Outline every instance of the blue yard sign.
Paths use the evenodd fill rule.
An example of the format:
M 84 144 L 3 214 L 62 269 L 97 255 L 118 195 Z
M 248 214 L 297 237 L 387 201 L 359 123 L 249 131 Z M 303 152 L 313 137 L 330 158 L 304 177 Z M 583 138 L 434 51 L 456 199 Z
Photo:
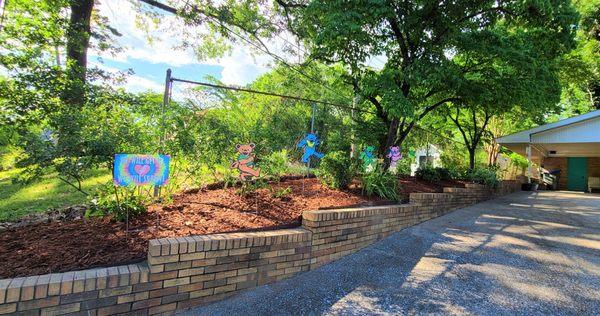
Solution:
M 117 186 L 126 186 L 133 185 L 137 186 L 148 185 L 162 186 L 168 183 L 170 155 L 150 155 L 128 154 L 115 154 L 113 181 Z

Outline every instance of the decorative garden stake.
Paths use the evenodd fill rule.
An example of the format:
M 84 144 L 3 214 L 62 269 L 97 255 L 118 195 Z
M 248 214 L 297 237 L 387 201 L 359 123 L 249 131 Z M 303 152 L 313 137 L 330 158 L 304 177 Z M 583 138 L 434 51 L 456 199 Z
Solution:
M 129 154 L 116 154 L 114 159 L 113 176 L 113 180 L 116 200 L 119 208 L 121 208 L 121 204 L 119 201 L 116 186 L 134 186 L 153 185 L 157 187 L 166 185 L 169 178 L 169 173 L 170 155 L 151 155 Z M 126 221 L 126 234 L 129 230 L 129 212 L 127 208 Z
M 238 154 L 237 160 L 231 164 L 231 168 L 238 169 L 239 175 L 240 180 L 245 181 L 252 180 L 253 177 L 258 177 L 260 174 L 260 168 L 256 168 L 254 162 L 255 156 L 253 153 L 255 146 L 254 142 L 247 144 L 237 144 L 236 147 Z
M 363 166 L 363 170 L 366 172 L 371 172 L 375 169 L 376 163 L 376 158 L 374 153 L 375 147 L 373 146 L 367 146 L 361 153 L 359 157 L 362 161 Z
M 302 162 L 307 164 L 310 162 L 310 158 L 313 157 L 320 159 L 325 155 L 317 151 L 316 147 L 321 143 L 318 138 L 314 133 L 309 133 L 298 143 L 297 148 L 304 148 L 304 153 L 301 159 Z
M 113 183 L 118 186 L 127 186 L 132 185 L 139 186 L 148 185 L 163 186 L 167 184 L 169 175 L 169 171 L 170 155 L 149 155 L 127 154 L 116 154 L 114 162 Z
M 386 157 L 390 159 L 390 163 L 389 167 L 390 171 L 394 172 L 394 174 L 397 170 L 397 162 L 402 159 L 402 155 L 399 146 L 391 146 Z

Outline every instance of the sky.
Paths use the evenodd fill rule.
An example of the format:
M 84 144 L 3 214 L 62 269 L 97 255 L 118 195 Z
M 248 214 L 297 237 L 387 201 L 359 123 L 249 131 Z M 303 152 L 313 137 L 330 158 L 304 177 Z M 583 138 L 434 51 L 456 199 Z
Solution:
M 122 51 L 113 55 L 91 49 L 88 60 L 88 64 L 110 71 L 127 71 L 132 68 L 133 73 L 123 85 L 128 92 L 142 92 L 150 90 L 162 93 L 164 89 L 166 70 L 172 68 L 172 77 L 203 82 L 208 75 L 226 84 L 242 86 L 250 83 L 259 76 L 269 71 L 273 62 L 273 58 L 265 54 L 252 53 L 248 47 L 241 44 L 234 44 L 232 50 L 221 58 L 208 60 L 199 60 L 192 50 L 180 48 L 183 29 L 189 34 L 201 34 L 207 32 L 201 27 L 190 27 L 174 15 L 145 5 L 149 10 L 154 10 L 161 15 L 161 23 L 155 27 L 151 22 L 146 30 L 139 27 L 141 17 L 134 6 L 140 2 L 128 0 L 102 0 L 97 2 L 97 8 L 102 16 L 108 18 L 110 25 L 123 35 L 115 38 Z M 289 54 L 285 48 L 298 50 L 294 38 L 289 34 L 283 33 L 265 42 L 269 50 L 292 64 L 298 61 L 294 54 Z M 185 98 L 185 91 L 193 85 L 178 82 L 173 87 L 173 99 Z M 387 59 L 383 56 L 375 56 L 366 61 L 369 66 L 381 69 Z
M 150 90 L 163 93 L 166 70 L 171 67 L 173 77 L 198 81 L 202 81 L 208 76 L 212 76 L 226 84 L 243 85 L 250 83 L 260 75 L 268 71 L 272 59 L 268 56 L 255 56 L 251 54 L 248 48 L 241 45 L 234 46 L 231 52 L 222 58 L 210 60 L 200 61 L 190 49 L 178 49 L 181 37 L 177 32 L 184 28 L 188 28 L 176 16 L 163 12 L 159 12 L 165 15 L 161 24 L 148 30 L 143 30 L 135 25 L 138 14 L 134 6 L 130 1 L 120 0 L 101 0 L 98 6 L 100 14 L 108 18 L 110 25 L 119 31 L 123 36 L 115 38 L 118 44 L 124 50 L 114 55 L 93 50 L 90 51 L 89 64 L 110 71 L 126 71 L 131 68 L 134 72 L 122 86 L 129 92 L 140 92 Z M 190 85 L 178 83 L 174 90 L 174 94 L 179 93 Z

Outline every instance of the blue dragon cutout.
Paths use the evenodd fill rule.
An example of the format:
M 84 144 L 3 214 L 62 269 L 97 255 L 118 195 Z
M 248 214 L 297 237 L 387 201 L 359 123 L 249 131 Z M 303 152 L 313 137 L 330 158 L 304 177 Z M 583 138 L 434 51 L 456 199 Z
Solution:
M 316 148 L 320 143 L 319 139 L 314 133 L 309 133 L 298 143 L 297 148 L 304 148 L 304 153 L 301 159 L 302 163 L 309 163 L 311 156 L 320 159 L 325 155 L 322 153 L 318 152 Z

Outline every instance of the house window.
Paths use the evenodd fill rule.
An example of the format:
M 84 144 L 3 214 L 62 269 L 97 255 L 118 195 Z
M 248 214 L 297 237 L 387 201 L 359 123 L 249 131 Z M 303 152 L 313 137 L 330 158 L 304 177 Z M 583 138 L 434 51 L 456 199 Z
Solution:
M 432 165 L 433 165 L 433 156 L 419 156 L 419 166 Z

